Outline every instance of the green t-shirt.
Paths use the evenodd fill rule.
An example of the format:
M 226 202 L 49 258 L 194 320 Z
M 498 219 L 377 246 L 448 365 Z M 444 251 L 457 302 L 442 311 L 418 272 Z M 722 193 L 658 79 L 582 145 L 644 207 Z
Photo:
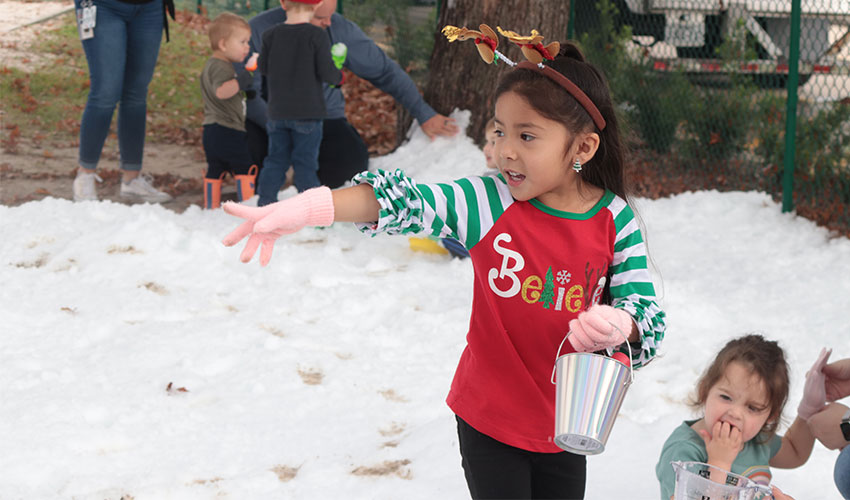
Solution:
M 676 461 L 686 461 L 707 462 L 708 457 L 704 442 L 700 435 L 690 427 L 697 420 L 683 421 L 680 426 L 676 428 L 664 444 L 659 461 L 656 467 L 656 475 L 659 480 L 662 500 L 669 500 L 674 493 L 675 475 L 671 462 Z M 781 446 L 781 436 L 775 435 L 765 443 L 759 441 L 758 437 L 746 442 L 734 461 L 730 472 L 746 477 L 760 484 L 768 485 L 772 477 L 769 466 L 769 461 L 779 450 Z
M 204 105 L 204 116 L 203 125 L 216 124 L 245 132 L 245 101 L 243 92 L 238 92 L 233 96 L 227 99 L 219 99 L 215 94 L 216 90 L 224 83 L 237 77 L 232 63 L 217 58 L 211 57 L 204 66 L 200 78 L 200 84 Z

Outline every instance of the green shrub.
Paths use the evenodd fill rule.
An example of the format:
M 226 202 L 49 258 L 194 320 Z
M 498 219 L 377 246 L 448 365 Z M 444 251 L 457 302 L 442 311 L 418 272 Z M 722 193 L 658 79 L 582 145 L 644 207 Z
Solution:
M 688 81 L 681 72 L 660 73 L 653 70 L 650 61 L 635 50 L 628 50 L 633 47 L 631 28 L 627 25 L 617 26 L 617 9 L 610 0 L 600 0 L 596 5 L 599 14 L 595 17 L 595 30 L 580 34 L 580 43 L 588 60 L 603 69 L 607 77 L 614 101 L 623 105 L 622 118 L 624 130 L 635 132 L 652 150 L 662 153 L 670 152 L 676 140 L 676 132 L 683 118 L 689 114 L 690 94 L 692 90 Z
M 819 189 L 827 186 L 840 187 L 845 201 L 850 203 L 850 129 L 850 105 L 839 101 L 827 104 L 812 116 L 808 118 L 799 113 L 796 125 L 795 158 L 795 177 L 799 180 L 798 184 L 813 183 Z M 776 174 L 773 184 L 780 185 L 785 166 L 786 114 L 786 98 L 768 95 L 759 101 L 757 115 L 758 121 L 761 125 L 757 130 L 757 138 L 755 151 L 768 167 L 773 167 Z
M 0 93 L 9 103 L 5 110 L 4 123 L 18 125 L 28 133 L 22 138 L 45 138 L 57 141 L 76 140 L 79 134 L 79 125 L 89 88 L 88 66 L 79 39 L 73 15 L 66 15 L 57 29 L 46 31 L 31 50 L 51 59 L 50 64 L 40 65 L 33 71 L 5 68 L 0 83 Z M 210 51 L 206 34 L 192 27 L 171 21 L 170 26 L 170 43 L 163 41 L 153 79 L 149 85 L 147 107 L 148 119 L 147 136 L 160 142 L 199 144 L 203 110 L 198 78 Z M 117 124 L 115 117 L 112 122 L 113 132 Z
M 750 77 L 731 71 L 732 67 L 747 59 L 755 57 L 753 42 L 748 39 L 741 19 L 737 26 L 724 40 L 717 51 L 723 65 L 727 67 L 728 80 L 721 85 L 712 86 L 693 87 L 692 107 L 686 118 L 685 128 L 687 137 L 684 147 L 685 155 L 690 158 L 712 161 L 728 160 L 742 151 L 749 142 L 754 123 L 752 119 L 758 91 Z
M 625 99 L 635 106 L 630 113 L 631 119 L 639 131 L 639 135 L 652 150 L 661 153 L 668 153 L 676 142 L 676 134 L 681 122 L 691 115 L 693 88 L 681 72 L 662 73 L 654 72 L 643 64 L 630 73 L 631 84 Z
M 734 155 L 744 150 L 744 146 L 748 143 L 748 134 L 752 127 L 753 87 L 743 82 L 728 88 L 714 89 L 710 88 L 694 89 L 698 96 L 693 100 L 691 111 L 685 121 L 686 137 L 684 147 L 685 156 L 692 159 L 705 159 L 711 161 L 728 160 Z
M 433 48 L 436 19 L 436 8 L 432 8 L 427 20 L 417 25 L 410 21 L 409 10 L 414 4 L 413 0 L 346 0 L 344 4 L 344 16 L 365 30 L 377 22 L 385 25 L 385 30 L 391 51 L 391 57 L 404 69 L 414 76 L 421 76 L 425 70 Z

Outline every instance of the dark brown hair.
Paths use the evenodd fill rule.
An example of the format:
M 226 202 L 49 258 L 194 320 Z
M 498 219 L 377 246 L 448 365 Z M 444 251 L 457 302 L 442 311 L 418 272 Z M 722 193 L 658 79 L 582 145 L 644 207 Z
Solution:
M 544 63 L 568 78 L 586 94 L 600 111 L 606 123 L 605 130 L 598 130 L 587 111 L 561 86 L 542 74 L 528 69 L 516 69 L 505 74 L 497 87 L 495 99 L 507 92 L 514 92 L 524 98 L 535 111 L 548 119 L 562 123 L 570 133 L 596 132 L 600 137 L 599 148 L 593 158 L 584 165 L 580 173 L 583 180 L 602 189 L 607 189 L 624 199 L 628 199 L 624 171 L 624 152 L 613 103 L 605 77 L 601 71 L 586 60 L 578 47 L 573 42 L 566 42 L 553 60 Z
M 789 394 L 789 374 L 784 352 L 777 342 L 764 339 L 761 335 L 752 334 L 731 340 L 724 346 L 698 381 L 696 392 L 690 403 L 692 407 L 702 408 L 706 402 L 709 391 L 724 375 L 728 366 L 733 362 L 739 362 L 761 379 L 765 385 L 770 413 L 766 422 L 760 431 L 765 440 L 773 437 L 780 421 L 781 414 Z

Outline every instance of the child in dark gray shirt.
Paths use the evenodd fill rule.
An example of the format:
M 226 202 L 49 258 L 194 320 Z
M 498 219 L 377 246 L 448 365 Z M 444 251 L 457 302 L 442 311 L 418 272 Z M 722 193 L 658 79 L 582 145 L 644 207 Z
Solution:
M 245 99 L 242 91 L 251 86 L 252 74 L 246 73 L 237 76 L 232 64 L 243 61 L 247 57 L 249 50 L 250 26 L 245 20 L 234 14 L 225 12 L 216 17 L 209 26 L 208 32 L 212 53 L 200 76 L 200 85 L 204 106 L 203 133 L 203 145 L 208 166 L 204 181 L 204 207 L 208 209 L 218 208 L 221 202 L 222 180 L 228 171 L 233 175 L 237 189 L 237 199 L 241 202 L 254 196 L 257 167 L 252 164 L 247 144 L 245 122 Z M 255 55 L 250 62 L 257 60 Z
M 320 0 L 281 0 L 281 5 L 288 12 L 286 21 L 263 33 L 258 69 L 263 76 L 263 92 L 267 94 L 269 150 L 260 174 L 258 207 L 277 201 L 277 194 L 284 182 L 286 172 L 291 164 L 294 170 L 294 184 L 299 192 L 321 185 L 317 176 L 319 147 L 322 137 L 322 121 L 326 115 L 322 82 L 334 85 L 342 84 L 343 74 L 334 64 L 327 32 L 309 23 Z

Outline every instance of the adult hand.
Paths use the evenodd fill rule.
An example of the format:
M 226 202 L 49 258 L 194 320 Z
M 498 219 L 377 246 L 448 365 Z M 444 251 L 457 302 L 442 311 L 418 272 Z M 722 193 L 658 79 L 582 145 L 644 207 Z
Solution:
M 738 454 L 743 448 L 743 441 L 741 431 L 727 422 L 722 422 L 718 420 L 713 426 L 710 433 L 705 429 L 700 429 L 698 433 L 705 443 L 708 457 L 708 463 L 727 471 L 731 471 L 731 466 Z
M 631 317 L 626 311 L 607 305 L 596 304 L 569 322 L 570 342 L 576 352 L 592 352 L 620 345 L 626 341 L 631 332 L 633 321 Z
M 294 233 L 306 226 L 327 226 L 333 223 L 334 215 L 333 196 L 329 188 L 322 186 L 305 191 L 294 197 L 262 207 L 251 207 L 231 202 L 225 203 L 222 207 L 226 213 L 245 219 L 243 223 L 223 239 L 224 246 L 233 246 L 247 236 L 248 240 L 240 256 L 240 260 L 247 263 L 252 259 L 258 247 L 261 247 L 260 263 L 263 267 L 270 261 L 274 243 L 282 235 Z
M 825 386 L 826 396 L 828 401 L 835 401 L 845 397 L 850 396 L 850 358 L 846 358 L 826 365 L 822 369 L 825 376 Z
M 826 403 L 825 384 L 825 378 L 822 371 L 829 357 L 831 350 L 823 348 L 814 364 L 806 374 L 803 397 L 800 402 L 798 408 L 798 415 L 806 421 L 813 415 L 823 409 Z
M 436 136 L 451 137 L 455 135 L 460 131 L 454 119 L 445 116 L 440 114 L 437 114 L 421 124 L 422 130 L 433 140 Z
M 830 403 L 821 411 L 813 415 L 808 421 L 808 425 L 814 437 L 828 449 L 841 449 L 850 444 L 844 437 L 840 427 L 840 423 L 844 414 L 848 411 L 848 407 L 840 403 Z

